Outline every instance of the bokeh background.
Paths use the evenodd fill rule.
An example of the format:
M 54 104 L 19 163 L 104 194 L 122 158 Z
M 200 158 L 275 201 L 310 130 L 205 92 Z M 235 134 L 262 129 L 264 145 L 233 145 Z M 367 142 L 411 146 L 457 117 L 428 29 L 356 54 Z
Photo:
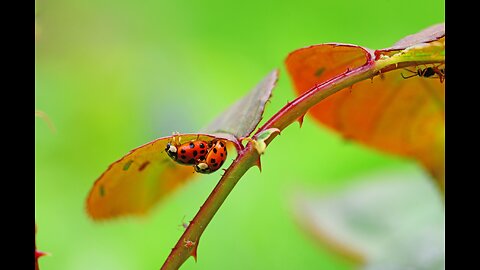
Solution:
M 264 116 L 265 121 L 287 102 L 294 99 L 294 94 L 283 64 L 288 53 L 300 47 L 327 42 L 351 43 L 374 49 L 388 47 L 399 39 L 445 20 L 445 3 L 439 0 L 415 1 L 235 1 L 144 1 L 36 0 L 36 23 L 35 108 L 48 114 L 55 127 L 55 133 L 38 117 L 35 124 L 35 174 L 36 178 L 35 219 L 38 227 L 37 247 L 53 255 L 39 259 L 41 269 L 159 269 L 182 232 L 181 222 L 191 220 L 220 177 L 220 172 L 200 176 L 154 208 L 149 216 L 144 218 L 122 218 L 97 224 L 88 218 L 85 211 L 85 199 L 94 181 L 109 165 L 132 149 L 156 138 L 169 135 L 174 131 L 192 132 L 206 125 L 231 104 L 244 95 L 274 68 L 280 68 L 280 78 Z M 411 161 L 381 153 L 348 141 L 320 126 L 307 116 L 301 130 L 296 123 L 288 128 L 270 145 L 262 159 L 262 174 L 255 168 L 248 171 L 215 216 L 201 239 L 198 251 L 198 263 L 190 258 L 181 269 L 355 269 L 355 263 L 317 243 L 301 230 L 293 216 L 291 203 L 292 191 L 301 188 L 325 192 L 342 189 L 356 181 L 357 177 L 380 169 L 413 170 L 420 168 Z

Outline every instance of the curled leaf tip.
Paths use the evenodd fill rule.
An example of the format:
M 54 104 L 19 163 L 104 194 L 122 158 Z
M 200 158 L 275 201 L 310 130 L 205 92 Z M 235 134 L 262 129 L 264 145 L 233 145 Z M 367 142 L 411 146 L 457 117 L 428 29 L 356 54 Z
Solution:
M 269 128 L 269 129 L 262 131 L 259 133 L 254 137 L 256 139 L 247 138 L 248 141 L 252 142 L 253 145 L 257 151 L 259 155 L 265 154 L 264 153 L 267 146 L 265 142 L 271 135 L 275 133 L 279 133 L 280 135 L 280 130 L 277 128 Z

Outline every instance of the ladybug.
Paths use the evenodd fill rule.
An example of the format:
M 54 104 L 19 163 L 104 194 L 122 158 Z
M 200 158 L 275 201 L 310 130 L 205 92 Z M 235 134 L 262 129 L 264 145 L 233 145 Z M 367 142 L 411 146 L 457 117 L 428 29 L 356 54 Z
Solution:
M 184 165 L 195 165 L 202 161 L 206 159 L 207 152 L 211 146 L 207 142 L 200 140 L 195 140 L 179 145 L 171 142 L 167 143 L 165 150 L 168 156 L 178 163 Z
M 208 174 L 214 172 L 220 168 L 226 160 L 227 154 L 227 150 L 225 142 L 221 140 L 216 141 L 210 142 L 210 146 L 209 150 L 206 155 L 204 160 L 195 165 L 194 168 L 196 172 L 201 173 Z

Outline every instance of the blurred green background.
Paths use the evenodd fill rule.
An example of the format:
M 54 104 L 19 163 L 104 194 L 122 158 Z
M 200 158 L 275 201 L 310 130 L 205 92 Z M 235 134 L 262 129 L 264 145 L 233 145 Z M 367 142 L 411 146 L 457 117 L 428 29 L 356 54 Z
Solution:
M 206 125 L 231 104 L 244 95 L 274 68 L 280 68 L 280 79 L 264 115 L 264 121 L 295 96 L 283 64 L 288 53 L 301 47 L 326 42 L 352 43 L 374 49 L 388 47 L 400 39 L 444 20 L 445 3 L 439 0 L 417 1 L 206 1 L 133 1 L 37 0 L 36 5 L 36 109 L 46 112 L 57 129 L 54 134 L 42 119 L 36 118 L 35 158 L 36 186 L 35 219 L 38 227 L 37 247 L 53 255 L 39 259 L 41 269 L 159 269 L 182 232 L 180 223 L 191 220 L 220 177 L 220 172 L 198 177 L 152 210 L 151 215 L 143 219 L 123 218 L 97 224 L 88 218 L 84 209 L 86 196 L 95 180 L 109 165 L 132 149 L 156 138 L 169 135 L 174 131 L 192 132 Z M 291 191 L 300 186 L 325 191 L 339 189 L 350 183 L 354 176 L 383 168 L 399 168 L 413 166 L 410 161 L 380 153 L 347 141 L 315 123 L 307 116 L 301 130 L 296 123 L 289 127 L 270 146 L 262 159 L 262 174 L 255 168 L 248 171 L 218 212 L 201 238 L 197 264 L 191 257 L 181 269 L 354 269 L 354 264 L 310 240 L 293 221 L 290 203 Z

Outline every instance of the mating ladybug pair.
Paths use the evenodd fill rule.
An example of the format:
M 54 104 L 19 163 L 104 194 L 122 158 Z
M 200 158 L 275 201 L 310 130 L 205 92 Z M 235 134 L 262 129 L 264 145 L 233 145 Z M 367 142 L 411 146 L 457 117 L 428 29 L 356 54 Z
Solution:
M 220 168 L 226 160 L 227 152 L 226 143 L 222 140 L 215 139 L 208 142 L 200 140 L 193 140 L 183 144 L 172 142 L 167 143 L 165 150 L 169 157 L 173 160 L 182 165 L 194 165 L 195 172 L 207 174 L 214 172 Z

